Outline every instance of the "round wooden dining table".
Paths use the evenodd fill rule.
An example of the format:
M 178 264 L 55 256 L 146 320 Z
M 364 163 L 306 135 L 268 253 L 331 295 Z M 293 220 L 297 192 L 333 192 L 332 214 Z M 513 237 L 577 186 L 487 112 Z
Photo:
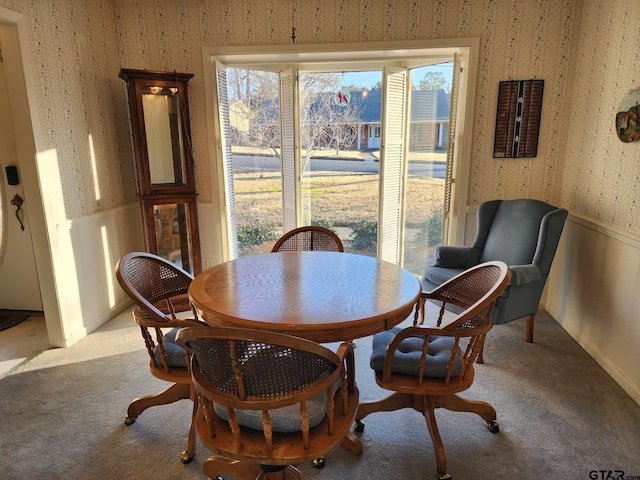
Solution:
M 321 343 L 349 341 L 391 328 L 406 319 L 411 313 L 421 293 L 421 284 L 412 273 L 394 264 L 361 255 L 339 252 L 308 251 L 304 252 L 281 252 L 247 256 L 212 267 L 196 276 L 189 288 L 190 300 L 204 321 L 211 325 L 266 330 L 297 336 Z M 354 455 L 362 454 L 362 442 L 351 431 L 342 440 L 342 445 Z
M 190 299 L 204 321 L 212 325 L 267 330 L 296 336 L 322 343 L 350 340 L 370 335 L 391 328 L 406 319 L 412 312 L 421 292 L 421 285 L 413 274 L 399 266 L 367 256 L 340 252 L 309 251 L 305 252 L 282 252 L 248 256 L 214 266 L 197 275 L 189 289 Z

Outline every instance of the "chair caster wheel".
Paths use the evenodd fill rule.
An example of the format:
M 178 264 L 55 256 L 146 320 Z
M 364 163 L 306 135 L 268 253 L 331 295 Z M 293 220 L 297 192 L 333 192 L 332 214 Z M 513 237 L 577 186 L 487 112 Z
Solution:
M 135 421 L 137 417 L 138 416 L 129 416 L 127 415 L 124 422 L 126 426 L 128 426 L 132 425 Z
M 312 461 L 312 466 L 317 469 L 321 469 L 324 468 L 325 464 L 325 459 L 324 457 L 320 457 L 315 459 Z
M 187 464 L 191 462 L 193 460 L 194 456 L 189 456 L 188 452 L 187 451 L 183 451 L 181 455 L 181 460 L 183 464 Z
M 499 425 L 497 421 L 496 420 L 492 420 L 492 421 L 487 422 L 489 431 L 492 433 L 498 433 L 499 431 Z
M 356 421 L 356 424 L 354 430 L 355 432 L 360 433 L 364 431 L 364 423 L 363 423 L 360 421 Z

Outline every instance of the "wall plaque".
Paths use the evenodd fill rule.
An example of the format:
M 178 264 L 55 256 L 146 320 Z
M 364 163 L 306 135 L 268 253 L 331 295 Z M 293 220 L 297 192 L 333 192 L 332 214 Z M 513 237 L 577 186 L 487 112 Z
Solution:
M 500 81 L 499 86 L 494 145 L 494 158 L 507 158 L 536 157 L 541 117 L 542 100 L 544 87 L 544 80 L 520 80 L 518 81 Z

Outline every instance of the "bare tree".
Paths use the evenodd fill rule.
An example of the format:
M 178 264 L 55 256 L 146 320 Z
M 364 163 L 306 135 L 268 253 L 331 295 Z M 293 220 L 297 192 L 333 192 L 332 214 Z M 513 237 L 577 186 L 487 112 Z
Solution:
M 347 95 L 348 101 L 336 102 L 334 93 L 327 92 L 326 94 L 318 95 L 314 103 L 308 106 L 309 115 L 307 119 L 307 127 L 310 131 L 309 140 L 310 144 L 306 147 L 309 155 L 320 149 L 335 149 L 337 156 L 341 149 L 349 149 L 355 141 L 360 122 L 360 115 L 361 95 Z M 337 94 L 342 95 L 342 90 Z
M 337 154 L 342 149 L 351 146 L 357 135 L 357 131 L 359 127 L 362 98 L 361 91 L 348 93 L 348 88 L 340 88 L 340 83 L 343 77 L 342 73 L 313 73 L 301 75 L 301 139 L 302 147 L 305 153 L 302 158 L 303 170 L 307 165 L 313 155 L 318 149 L 327 148 L 335 149 Z
M 434 90 L 443 89 L 446 93 L 450 93 L 451 87 L 445 76 L 443 72 L 426 72 L 419 84 L 419 90 Z
M 332 148 L 338 152 L 352 144 L 357 134 L 360 106 L 362 98 L 361 93 L 354 94 L 352 102 L 336 104 L 333 97 L 340 90 L 340 84 L 343 77 L 342 73 L 312 73 L 300 75 L 301 119 L 301 140 L 303 169 L 307 166 L 313 154 L 320 148 Z M 251 145 L 271 149 L 275 155 L 279 155 L 280 142 L 279 95 L 279 77 L 278 73 L 238 69 L 229 69 L 228 79 L 229 87 L 229 96 L 235 103 L 233 114 L 237 120 L 232 127 L 233 142 L 237 145 Z

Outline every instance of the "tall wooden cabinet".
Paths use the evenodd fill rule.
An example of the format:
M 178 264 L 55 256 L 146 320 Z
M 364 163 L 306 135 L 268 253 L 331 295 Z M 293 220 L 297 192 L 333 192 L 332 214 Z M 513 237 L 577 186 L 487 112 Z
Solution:
M 136 168 L 138 191 L 141 207 L 146 250 L 166 258 L 194 275 L 201 271 L 201 263 L 197 211 L 197 197 L 189 118 L 187 84 L 194 74 L 127 69 L 122 69 L 119 75 L 127 84 L 128 89 Z

